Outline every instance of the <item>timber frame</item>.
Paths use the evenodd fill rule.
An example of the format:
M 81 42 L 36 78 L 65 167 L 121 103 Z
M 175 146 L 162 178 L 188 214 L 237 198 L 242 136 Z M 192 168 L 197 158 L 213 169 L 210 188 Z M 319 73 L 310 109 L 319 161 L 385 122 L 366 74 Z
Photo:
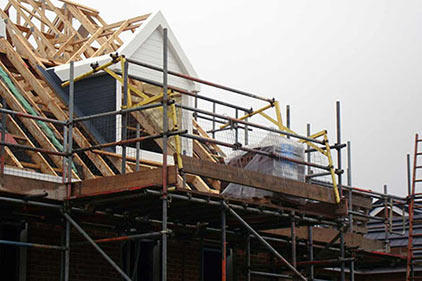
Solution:
M 367 220 L 378 219 L 388 225 L 392 217 L 379 218 L 368 215 L 374 198 L 405 204 L 407 199 L 352 187 L 349 174 L 347 185 L 342 182 L 342 149 L 347 147 L 340 138 L 340 104 L 337 102 L 337 143 L 330 145 L 326 130 L 302 136 L 290 129 L 289 108 L 284 123 L 278 101 L 168 70 L 168 45 L 167 28 L 163 28 L 163 67 L 121 57 L 116 52 L 124 43 L 121 37 L 125 33 L 133 33 L 149 19 L 148 14 L 110 24 L 106 23 L 97 10 L 68 0 L 10 0 L 0 14 L 6 25 L 6 36 L 0 39 L 0 92 L 1 100 L 0 200 L 7 208 L 2 217 L 16 220 L 16 213 L 23 214 L 22 220 L 45 222 L 63 227 L 64 244 L 59 246 L 41 245 L 64 252 L 61 267 L 62 280 L 69 281 L 70 228 L 76 228 L 126 280 L 133 280 L 98 245 L 81 227 L 82 223 L 98 222 L 115 228 L 124 221 L 137 231 L 133 235 L 110 238 L 119 241 L 138 238 L 146 234 L 161 242 L 162 281 L 167 281 L 167 240 L 177 236 L 180 232 L 194 240 L 205 239 L 221 242 L 222 262 L 222 280 L 226 280 L 227 243 L 245 248 L 248 263 L 246 272 L 248 281 L 255 275 L 312 280 L 317 276 L 338 276 L 339 280 L 346 280 L 346 267 L 351 281 L 359 274 L 359 267 L 380 266 L 386 262 L 402 264 L 406 257 L 390 254 L 388 242 L 364 238 Z M 79 116 L 74 110 L 74 85 L 80 81 L 101 71 L 115 78 L 123 89 L 122 109 L 89 116 Z M 238 151 L 250 155 L 258 155 L 307 167 L 305 181 L 284 178 L 225 164 L 229 151 Z M 248 137 L 255 131 L 270 133 L 281 138 L 289 138 L 305 145 L 306 161 L 291 158 L 248 145 Z M 167 82 L 170 75 L 265 103 L 258 110 L 246 108 L 172 86 Z M 46 68 L 68 64 L 72 74 L 75 62 L 102 56 L 110 53 L 110 62 L 103 66 L 94 65 L 89 73 L 70 78 L 60 86 L 69 86 L 68 101 L 60 94 L 63 89 L 52 83 Z M 100 142 L 87 121 L 106 116 L 121 117 L 122 139 L 114 142 Z M 254 270 L 250 263 L 250 249 L 258 243 L 280 260 L 272 273 Z M 260 200 L 231 197 L 222 191 L 230 183 L 272 192 L 277 200 Z M 157 71 L 164 76 L 162 83 L 154 83 L 142 77 L 131 77 L 128 73 L 129 63 Z M 145 160 L 139 154 L 139 143 L 154 141 L 162 156 L 161 161 Z M 211 103 L 213 111 L 190 106 L 180 102 L 183 95 Z M 182 112 L 192 113 L 192 132 L 180 129 Z M 192 155 L 188 156 L 181 150 L 180 139 L 190 139 Z M 216 105 L 236 110 L 233 117 L 217 113 Z M 218 138 L 218 133 L 231 131 L 235 137 L 230 141 Z M 257 114 L 269 122 L 270 126 L 250 122 Z M 323 164 L 310 160 L 314 152 L 324 157 Z M 129 145 L 136 146 L 137 156 L 126 154 Z M 121 65 L 120 73 L 107 68 L 116 62 Z M 26 247 L 41 247 L 27 242 Z M 336 151 L 337 167 L 332 156 Z M 329 181 L 318 181 L 326 175 Z M 275 116 L 269 115 L 268 110 L 274 110 Z M 209 128 L 200 121 L 208 121 Z M 136 124 L 127 124 L 130 119 Z

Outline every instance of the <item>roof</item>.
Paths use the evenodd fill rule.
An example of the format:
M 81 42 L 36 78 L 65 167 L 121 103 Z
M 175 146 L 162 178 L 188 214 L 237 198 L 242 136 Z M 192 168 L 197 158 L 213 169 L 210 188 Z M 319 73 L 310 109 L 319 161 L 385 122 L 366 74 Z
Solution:
M 405 224 L 403 227 L 403 218 L 399 217 L 395 217 L 393 220 L 393 229 L 394 233 L 389 233 L 390 247 L 408 247 L 408 226 L 407 222 L 409 218 L 405 217 Z M 385 225 L 383 222 L 375 221 L 370 221 L 368 224 L 368 232 L 365 236 L 366 238 L 380 240 L 385 240 L 386 236 Z M 422 234 L 422 225 L 417 225 L 417 223 L 414 227 L 414 233 Z M 422 238 L 414 237 L 414 245 L 422 247 Z M 413 218 L 416 220 L 418 219 L 420 220 L 422 219 L 422 215 L 417 215 Z
M 197 74 L 188 58 L 179 43 L 165 18 L 162 13 L 159 11 L 150 15 L 135 32 L 132 37 L 128 40 L 114 52 L 110 52 L 106 54 L 99 56 L 87 58 L 75 62 L 74 67 L 75 77 L 91 70 L 91 64 L 96 63 L 101 65 L 111 61 L 110 54 L 117 53 L 131 59 L 149 63 L 162 68 L 162 33 L 164 28 L 168 28 L 168 41 L 169 51 L 168 58 L 170 70 L 192 76 L 196 78 Z M 149 80 L 160 83 L 162 82 L 162 73 L 131 64 L 129 68 L 129 74 L 137 75 Z M 170 76 L 168 80 L 169 85 L 192 91 L 199 91 L 200 89 L 198 84 L 179 78 Z M 63 81 L 69 80 L 69 64 L 63 64 L 53 68 L 58 77 Z M 117 72 L 121 70 L 120 64 L 115 64 L 109 68 Z
M 160 66 L 162 62 L 162 28 L 168 28 L 169 46 L 169 69 L 196 77 L 196 73 L 161 12 L 143 15 L 109 24 L 102 18 L 97 10 L 68 0 L 45 0 L 41 1 L 23 0 L 8 0 L 4 9 L 0 10 L 0 51 L 0 68 L 2 72 L 0 90 L 9 110 L 37 116 L 42 119 L 49 118 L 60 123 L 68 118 L 67 108 L 66 89 L 52 86 L 60 82 L 60 78 L 46 71 L 46 69 L 57 70 L 69 68 L 69 61 L 76 61 L 76 65 L 86 65 L 103 59 L 116 52 L 132 57 L 140 56 L 139 61 Z M 46 122 L 39 122 L 20 116 L 18 122 L 7 122 L 7 140 L 13 138 L 6 148 L 6 165 L 18 170 L 36 173 L 37 179 L 47 175 L 60 179 L 65 167 L 62 158 L 65 135 L 60 124 L 56 126 Z M 90 179 L 105 176 L 111 176 L 121 173 L 124 163 L 119 153 L 100 149 L 93 152 L 89 150 L 74 154 L 72 174 L 73 179 Z M 99 129 L 81 121 L 81 127 L 74 128 L 72 136 L 74 146 L 86 149 L 103 142 L 96 133 Z M 141 126 L 144 135 L 152 135 L 162 131 L 162 123 L 140 112 L 130 112 L 130 121 Z M 130 79 L 132 88 L 145 93 L 149 97 L 158 96 L 163 90 L 159 87 Z M 127 174 L 136 170 L 135 158 L 127 157 L 125 169 Z M 140 164 L 149 169 L 159 167 L 160 163 L 148 160 L 143 156 Z M 114 133 L 118 126 L 117 122 L 102 122 L 102 128 L 109 128 Z M 156 75 L 155 80 L 161 81 L 162 73 L 140 73 L 140 76 Z M 1 28 L 2 24 L 7 28 L 6 38 L 1 38 Z M 23 149 L 11 145 L 15 142 L 25 144 Z M 75 105 L 74 112 L 77 117 L 83 116 Z M 174 152 L 173 142 L 169 142 L 169 154 Z M 184 88 L 193 91 L 197 86 L 192 84 Z M 203 181 L 199 188 L 211 190 Z M 154 47 L 158 57 L 148 52 Z M 207 149 L 208 144 L 201 144 L 196 147 Z M 154 139 L 154 145 L 161 146 L 160 140 Z M 169 84 L 181 82 L 169 79 Z M 197 158 L 213 157 L 205 154 Z M 131 90 L 131 96 L 136 98 L 135 92 Z M 120 96 L 116 93 L 116 104 Z M 182 100 L 191 96 L 183 95 Z M 123 37 L 123 33 L 130 35 Z M 137 69 L 131 66 L 132 71 Z

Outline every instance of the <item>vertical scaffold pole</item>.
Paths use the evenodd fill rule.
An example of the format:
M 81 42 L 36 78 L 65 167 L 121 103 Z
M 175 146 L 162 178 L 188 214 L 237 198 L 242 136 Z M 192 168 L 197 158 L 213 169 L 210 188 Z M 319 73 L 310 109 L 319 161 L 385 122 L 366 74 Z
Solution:
M 6 113 L 3 112 L 2 114 L 1 125 L 2 125 L 1 130 L 1 142 L 4 144 L 6 141 L 6 131 L 7 121 L 7 117 Z M 5 174 L 4 173 L 5 161 L 5 145 L 1 145 L 0 150 L 1 165 L 0 170 L 1 175 Z M 6 100 L 5 98 L 2 98 L 2 105 L 4 109 L 7 109 Z
M 194 101 L 194 108 L 197 109 L 198 107 L 198 98 L 199 97 L 195 96 Z M 198 120 L 196 111 L 194 114 L 194 120 L 196 121 Z
M 234 123 L 233 125 L 235 129 L 235 143 L 238 144 L 239 142 L 239 137 L 237 136 L 239 136 L 238 132 L 239 134 L 238 128 L 239 124 L 238 123 Z M 239 117 L 239 113 L 237 108 L 235 111 L 235 118 L 238 119 Z
M 313 231 L 312 226 L 308 226 L 308 236 L 309 256 L 309 260 L 312 262 L 314 260 L 313 237 Z M 314 280 L 314 266 L 315 265 L 311 264 L 309 270 L 309 274 L 310 280 Z
M 64 269 L 64 281 L 69 281 L 70 265 L 70 223 L 67 219 L 66 221 L 65 228 L 65 244 L 66 250 L 65 248 Z
M 216 118 L 214 115 L 212 118 L 212 138 L 216 139 L 215 138 L 215 134 L 216 124 Z M 216 111 L 216 104 L 217 103 L 213 102 L 213 112 L 215 115 Z
M 227 247 L 226 238 L 226 214 L 224 206 L 222 204 L 221 213 L 221 259 L 222 263 L 221 274 L 222 274 L 221 279 L 222 281 L 226 281 L 227 257 L 226 253 L 227 253 L 226 245 Z
M 349 141 L 347 141 L 347 184 L 350 188 L 352 185 L 352 170 L 351 153 L 351 142 Z
M 337 145 L 341 144 L 341 112 L 340 101 L 336 101 L 336 125 L 337 131 L 336 129 L 337 137 Z M 338 169 L 341 173 L 338 173 L 338 184 L 340 195 L 341 197 L 342 195 L 342 157 L 341 148 L 342 147 L 338 146 L 336 150 L 337 150 L 337 159 Z
M 290 105 L 287 105 L 286 108 L 286 125 L 289 130 L 290 128 Z M 287 138 L 290 138 L 290 136 L 287 136 Z
M 63 148 L 64 152 L 67 152 L 68 146 L 67 141 L 68 143 L 68 128 L 66 124 L 63 128 Z M 66 166 L 67 164 L 67 158 L 65 157 L 63 157 L 62 166 L 63 164 L 62 173 L 62 182 L 65 186 L 66 185 L 67 179 L 67 174 L 66 176 L 67 170 Z
M 309 137 L 311 134 L 311 124 L 308 123 L 307 126 L 307 136 Z M 307 152 L 307 162 L 310 163 L 311 161 L 311 152 Z M 312 173 L 311 166 L 307 166 L 307 173 L 308 175 Z M 307 146 L 308 151 L 310 148 L 309 143 Z
M 136 142 L 136 171 L 139 171 L 140 161 L 140 141 Z M 136 138 L 139 138 L 140 136 L 140 125 L 138 122 L 136 125 Z
M 352 176 L 351 171 L 352 173 L 351 162 L 351 143 L 349 140 L 347 143 L 347 184 L 350 188 L 352 185 Z M 353 215 L 351 211 L 353 211 L 353 203 L 352 199 L 353 194 L 352 189 L 350 189 L 348 194 L 348 198 L 349 220 L 349 231 L 352 232 L 353 232 Z
M 249 144 L 249 134 L 248 129 L 249 131 L 248 125 L 245 124 L 244 127 L 244 144 L 247 145 Z M 245 121 L 248 122 L 248 118 L 246 118 Z M 244 114 L 246 115 L 247 113 L 245 110 Z
M 72 159 L 73 137 L 73 126 L 74 104 L 74 63 L 72 60 L 70 63 L 70 69 L 69 78 L 70 82 L 69 87 L 69 114 L 68 119 L 69 117 L 68 129 L 67 154 L 68 152 L 67 175 L 68 178 L 67 183 L 68 186 L 67 191 L 67 195 L 68 199 L 72 194 L 71 194 L 72 172 Z
M 390 249 L 389 250 L 390 241 L 389 230 L 390 232 L 389 221 L 389 215 L 388 196 L 387 198 L 388 190 L 387 185 L 384 185 L 384 210 L 385 220 L 384 224 L 385 230 L 385 238 L 384 236 L 385 242 L 385 251 L 388 253 Z
M 292 258 L 292 264 L 295 268 L 296 266 L 296 259 L 297 261 L 296 254 L 296 227 L 295 216 L 295 212 L 292 211 L 291 214 L 291 240 L 292 246 L 291 244 Z
M 204 281 L 204 238 L 202 233 L 201 232 L 200 241 L 200 247 L 201 251 L 200 262 L 201 267 L 200 270 L 200 280 L 198 281 Z
M 163 30 L 163 102 L 163 154 L 162 181 L 162 232 L 162 275 L 161 281 L 167 281 L 167 218 L 168 198 L 167 190 L 168 186 L 167 163 L 167 156 L 168 134 L 168 91 L 167 87 L 168 79 L 168 65 L 167 56 L 168 32 L 166 27 Z
M 123 106 L 126 107 L 128 102 L 128 63 L 126 59 L 124 59 L 123 68 Z M 129 114 L 125 113 L 121 116 L 122 118 L 121 127 L 121 139 L 126 141 L 127 137 L 127 129 L 128 115 Z M 121 173 L 124 174 L 126 173 L 126 145 L 122 144 L 122 162 Z
M 341 272 L 340 273 L 341 281 L 345 281 L 345 264 L 344 260 L 345 256 L 344 233 L 343 225 L 344 223 L 342 219 L 341 224 L 340 228 L 339 226 L 340 236 L 340 243 L 341 243 L 340 247 L 341 269 L 340 267 Z M 340 145 L 341 143 L 341 116 L 340 101 L 336 101 L 336 125 L 337 131 L 336 129 L 337 137 L 337 144 Z M 338 169 L 340 172 L 338 174 L 338 184 L 340 195 L 341 197 L 342 195 L 342 159 L 341 150 L 340 146 L 338 146 L 337 151 L 337 161 Z
M 72 194 L 71 195 L 72 181 L 72 164 L 73 134 L 73 126 L 74 104 L 74 63 L 72 60 L 70 63 L 69 82 L 70 80 L 69 89 L 69 114 L 68 118 L 67 139 L 67 146 L 66 150 L 68 154 L 67 161 L 67 167 L 64 167 L 63 166 L 63 171 L 65 174 L 65 169 L 67 168 L 67 197 L 69 198 Z M 71 227 L 70 223 L 66 218 L 65 227 L 65 243 L 64 272 L 64 281 L 70 281 L 70 243 Z M 68 207 L 67 202 L 64 207 L 66 208 Z
M 354 259 L 353 259 L 350 262 L 350 274 L 349 281 L 355 281 L 354 270 Z M 352 256 L 352 258 L 355 258 L 353 256 Z
M 247 270 L 247 281 L 251 281 L 251 248 L 251 238 L 249 233 L 248 232 L 247 239 L 247 247 L 246 252 L 247 258 L 246 256 Z
M 68 213 L 64 212 L 63 211 L 63 215 L 66 219 L 68 224 L 69 223 L 86 239 L 104 258 L 123 278 L 124 280 L 128 281 L 132 281 L 128 275 L 112 260 L 108 254 L 104 252 L 104 250 L 100 247 L 98 245 L 86 232 Z
M 352 174 L 351 153 L 351 143 L 349 140 L 347 143 L 347 185 L 352 188 Z M 353 258 L 350 262 L 349 267 L 349 273 L 350 273 L 349 277 L 350 281 L 354 281 L 355 280 L 354 275 L 354 261 Z M 349 202 L 349 211 L 352 211 L 353 211 L 353 207 L 352 196 L 353 196 L 352 189 L 350 189 L 349 192 L 348 196 Z M 353 232 L 353 213 L 349 212 L 349 228 L 350 232 Z

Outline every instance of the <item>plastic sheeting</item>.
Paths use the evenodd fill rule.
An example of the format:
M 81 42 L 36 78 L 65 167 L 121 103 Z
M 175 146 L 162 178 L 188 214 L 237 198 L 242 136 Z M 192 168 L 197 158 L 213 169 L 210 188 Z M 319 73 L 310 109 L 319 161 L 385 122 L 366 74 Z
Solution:
M 240 152 L 228 161 L 228 165 L 239 167 L 249 170 L 256 171 L 262 173 L 279 177 L 305 182 L 305 167 L 296 163 L 290 161 L 248 152 Z M 293 159 L 304 161 L 304 145 L 294 140 L 288 139 L 277 134 L 270 133 L 257 145 L 251 147 L 251 148 L 272 153 Z M 230 183 L 223 192 L 223 194 L 238 198 L 264 198 L 273 197 L 273 192 L 258 189 L 233 183 Z

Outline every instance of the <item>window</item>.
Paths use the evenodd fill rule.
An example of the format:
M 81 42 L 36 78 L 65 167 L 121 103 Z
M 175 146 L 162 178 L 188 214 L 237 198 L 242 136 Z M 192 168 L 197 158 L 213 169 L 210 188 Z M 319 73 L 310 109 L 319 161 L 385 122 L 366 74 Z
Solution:
M 222 254 L 221 249 L 214 247 L 204 247 L 202 250 L 202 281 L 214 281 L 221 280 L 222 272 Z M 233 264 L 232 253 L 232 249 L 227 249 L 227 267 L 226 276 L 228 281 L 233 280 L 232 275 L 232 268 Z
M 133 241 L 127 241 L 122 248 L 122 262 L 123 268 L 128 275 L 135 281 L 156 281 L 159 272 L 158 268 L 159 264 L 159 248 L 156 243 L 151 242 Z
M 11 245 L 6 245 L 0 244 L 0 271 L 2 276 L 2 280 L 15 281 L 19 281 L 19 247 Z M 0 225 L 0 240 L 15 241 L 20 241 L 20 228 L 15 225 Z

